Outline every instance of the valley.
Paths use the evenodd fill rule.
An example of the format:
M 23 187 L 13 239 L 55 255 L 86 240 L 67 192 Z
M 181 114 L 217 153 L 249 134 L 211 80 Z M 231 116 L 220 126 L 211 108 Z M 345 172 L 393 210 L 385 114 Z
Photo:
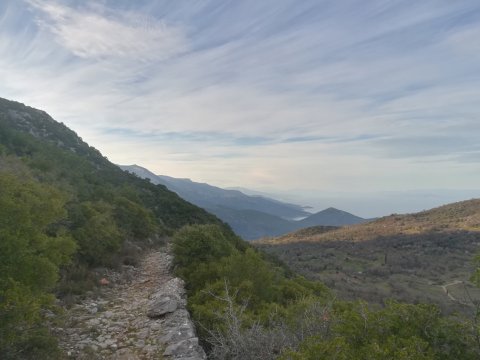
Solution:
M 372 303 L 383 304 L 385 300 L 391 298 L 410 303 L 437 303 L 445 313 L 462 313 L 470 316 L 474 311 L 476 303 L 480 300 L 480 290 L 469 281 L 476 267 L 472 259 L 480 250 L 480 200 L 472 200 L 444 206 L 420 213 L 407 215 L 392 215 L 369 223 L 328 230 L 315 228 L 307 229 L 274 239 L 267 239 L 256 242 L 259 248 L 278 257 L 295 270 L 309 278 L 321 281 L 334 290 L 341 299 L 361 299 Z
M 235 232 L 244 239 L 249 241 L 264 237 L 279 236 L 301 228 L 316 226 L 342 226 L 366 222 L 367 220 L 344 211 L 336 209 L 331 207 L 313 214 L 307 211 L 307 207 L 283 202 L 267 197 L 256 195 L 248 195 L 238 190 L 224 189 L 207 184 L 195 182 L 188 179 L 180 179 L 162 175 L 156 175 L 147 169 L 137 165 L 121 166 L 123 170 L 135 174 L 141 178 L 148 179 L 155 184 L 161 184 L 193 204 L 205 209 L 230 225 Z

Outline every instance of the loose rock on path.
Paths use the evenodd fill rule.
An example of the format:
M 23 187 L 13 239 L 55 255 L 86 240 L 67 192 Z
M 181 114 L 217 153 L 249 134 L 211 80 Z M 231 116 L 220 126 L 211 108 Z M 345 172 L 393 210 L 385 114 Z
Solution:
M 66 321 L 62 328 L 55 329 L 60 341 L 60 345 L 69 359 L 113 359 L 117 360 L 154 359 L 176 359 L 195 360 L 206 359 L 204 351 L 198 344 L 198 339 L 186 308 L 186 300 L 183 280 L 171 276 L 170 268 L 172 257 L 165 251 L 153 251 L 146 256 L 139 267 L 130 269 L 130 280 L 123 284 L 112 283 L 102 288 L 98 297 L 87 299 L 66 312 Z

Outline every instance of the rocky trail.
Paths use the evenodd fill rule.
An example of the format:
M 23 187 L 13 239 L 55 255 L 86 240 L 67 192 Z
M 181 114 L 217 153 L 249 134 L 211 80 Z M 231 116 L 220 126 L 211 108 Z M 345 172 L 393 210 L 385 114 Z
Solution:
M 121 275 L 111 276 L 107 279 L 109 284 L 103 286 L 95 297 L 90 297 L 66 311 L 64 325 L 55 329 L 67 359 L 178 359 L 198 360 L 206 358 L 204 351 L 198 344 L 198 339 L 186 308 L 186 301 L 183 281 L 172 276 L 170 271 L 171 257 L 166 251 L 153 251 L 145 256 L 139 267 L 128 267 Z
M 450 292 L 449 293 L 448 287 L 453 286 L 460 284 L 463 284 L 463 281 L 457 280 L 456 280 L 452 282 L 444 285 L 441 285 L 441 287 L 446 295 L 447 295 L 449 299 L 456 302 L 463 303 L 463 302 L 454 297 Z

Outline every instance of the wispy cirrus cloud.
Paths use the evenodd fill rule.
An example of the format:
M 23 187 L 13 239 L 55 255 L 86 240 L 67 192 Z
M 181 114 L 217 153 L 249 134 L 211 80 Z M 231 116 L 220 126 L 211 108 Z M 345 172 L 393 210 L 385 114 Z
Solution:
M 84 58 L 102 59 L 114 57 L 132 59 L 139 61 L 165 59 L 186 50 L 188 41 L 182 28 L 178 26 L 168 25 L 164 21 L 159 21 L 145 14 L 134 12 L 120 12 L 90 3 L 90 5 L 73 7 L 64 5 L 60 2 L 54 2 L 42 0 L 28 0 L 29 4 L 38 11 L 36 18 L 36 22 L 40 27 L 53 33 L 57 42 L 75 55 Z

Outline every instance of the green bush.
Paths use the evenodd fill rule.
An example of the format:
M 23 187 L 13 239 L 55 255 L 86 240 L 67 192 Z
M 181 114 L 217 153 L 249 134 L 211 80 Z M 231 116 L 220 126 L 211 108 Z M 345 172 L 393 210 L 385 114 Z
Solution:
M 234 295 L 236 306 L 240 307 L 245 306 L 245 310 L 242 314 L 244 324 L 251 324 L 256 318 L 268 323 L 273 313 L 283 313 L 286 307 L 307 296 L 316 296 L 324 298 L 330 293 L 327 288 L 320 284 L 308 281 L 300 277 L 287 278 L 284 267 L 274 265 L 265 259 L 263 255 L 226 230 L 216 225 L 195 225 L 182 228 L 175 235 L 173 241 L 173 248 L 177 273 L 186 280 L 189 296 L 189 306 L 195 320 L 201 324 L 200 329 L 214 329 L 224 327 L 221 315 L 224 311 L 227 304 L 223 299 L 229 290 Z
M 391 301 L 387 303 L 385 308 L 378 310 L 372 310 L 363 302 L 339 302 L 335 304 L 329 314 L 330 327 L 329 331 L 321 336 L 312 336 L 303 341 L 297 351 L 290 350 L 283 355 L 282 359 L 350 359 L 354 360 L 411 359 L 415 360 L 452 359 L 478 359 L 478 350 L 474 345 L 474 340 L 466 325 L 441 316 L 440 312 L 436 306 L 423 304 L 419 305 L 403 304 Z
M 323 284 L 307 280 L 298 276 L 286 276 L 291 273 L 278 264 L 267 261 L 262 254 L 246 244 L 237 245 L 237 240 L 219 227 L 194 225 L 183 228 L 174 236 L 174 249 L 177 271 L 186 281 L 189 293 L 189 307 L 198 326 L 200 336 L 213 358 L 224 359 L 253 359 L 261 349 L 269 349 L 268 359 L 331 359 L 374 360 L 387 359 L 416 360 L 477 359 L 479 355 L 473 333 L 466 323 L 443 317 L 435 305 L 414 305 L 388 302 L 383 309 L 373 309 L 363 302 L 333 301 L 329 291 Z
M 195 267 L 202 263 L 206 263 L 228 256 L 237 250 L 229 237 L 226 236 L 221 228 L 215 225 L 193 225 L 186 226 L 179 230 L 174 236 L 173 249 L 175 256 L 174 265 L 183 271 L 191 272 L 195 272 Z
M 95 202 L 84 202 L 77 208 L 74 216 L 72 216 L 74 222 L 73 225 L 72 233 L 79 247 L 78 253 L 82 261 L 91 266 L 106 265 L 112 265 L 114 256 L 121 248 L 124 238 L 113 217 L 114 207 L 106 202 L 100 201 Z
M 52 304 L 53 296 L 49 293 L 53 288 L 58 278 L 59 266 L 68 263 L 70 258 L 76 247 L 74 241 L 66 234 L 58 223 L 67 216 L 64 208 L 65 196 L 50 187 L 44 186 L 32 181 L 24 181 L 9 175 L 0 174 L 0 337 L 0 353 L 15 354 L 18 349 L 19 344 L 31 335 L 29 331 L 40 327 L 41 320 L 40 310 Z

